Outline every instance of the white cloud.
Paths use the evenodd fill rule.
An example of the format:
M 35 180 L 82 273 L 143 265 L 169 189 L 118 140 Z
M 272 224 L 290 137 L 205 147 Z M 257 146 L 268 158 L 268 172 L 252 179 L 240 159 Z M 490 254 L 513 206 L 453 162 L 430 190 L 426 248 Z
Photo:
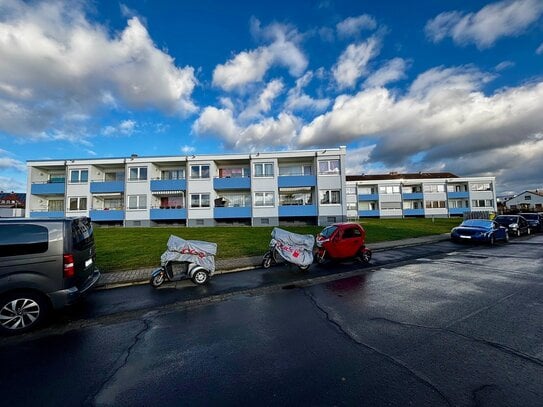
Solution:
M 216 66 L 213 73 L 213 85 L 229 91 L 239 88 L 249 83 L 262 81 L 267 71 L 273 66 L 280 66 L 288 68 L 290 74 L 295 77 L 302 75 L 308 64 L 307 58 L 298 46 L 300 37 L 296 30 L 288 26 L 280 24 L 273 24 L 261 30 L 259 21 L 254 19 L 252 23 L 252 30 L 254 35 L 262 38 L 270 43 L 254 50 L 241 52 L 225 63 Z
M 350 17 L 342 21 L 336 25 L 337 32 L 340 37 L 350 37 L 358 35 L 362 30 L 372 30 L 376 28 L 377 24 L 375 20 L 372 16 L 365 14 L 355 17 Z
M 0 130 L 11 134 L 36 138 L 57 131 L 64 131 L 82 123 L 74 123 L 74 118 L 88 118 L 99 112 L 100 108 L 120 105 L 130 108 L 154 108 L 173 114 L 187 114 L 197 110 L 190 97 L 197 82 L 192 67 L 178 68 L 172 57 L 156 47 L 145 28 L 137 17 L 131 18 L 124 29 L 114 36 L 110 35 L 106 28 L 88 20 L 80 2 L 42 1 L 29 4 L 18 0 L 3 2 L 0 17 L 0 122 Z
M 538 55 L 542 55 L 543 53 L 543 42 L 536 50 L 536 54 Z
M 306 87 L 312 79 L 314 75 L 313 72 L 309 71 L 301 77 L 297 79 L 295 87 L 289 90 L 285 104 L 285 108 L 290 111 L 307 111 L 320 112 L 326 109 L 330 105 L 331 101 L 326 98 L 313 98 L 302 91 Z
M 196 149 L 195 148 L 194 146 L 185 145 L 181 148 L 181 152 L 184 154 L 189 154 L 194 153 Z
M 341 55 L 337 63 L 332 69 L 333 76 L 340 89 L 351 87 L 354 87 L 358 79 L 367 73 L 367 66 L 370 60 L 379 54 L 380 48 L 380 42 L 375 36 L 365 41 L 358 44 L 350 44 Z
M 385 65 L 373 73 L 368 77 L 364 83 L 364 87 L 379 87 L 384 86 L 389 83 L 397 81 L 406 77 L 405 72 L 407 65 L 406 61 L 401 58 L 394 58 L 386 63 Z
M 515 63 L 511 61 L 503 61 L 496 65 L 495 70 L 499 72 L 511 68 L 515 66 Z
M 258 95 L 257 99 L 248 103 L 248 107 L 239 115 L 242 120 L 247 120 L 252 118 L 257 117 L 262 113 L 266 113 L 271 109 L 273 101 L 283 92 L 284 86 L 283 82 L 279 78 L 268 83 L 262 92 Z
M 454 42 L 459 45 L 474 44 L 481 49 L 490 47 L 500 38 L 520 35 L 543 14 L 543 2 L 539 0 L 505 0 L 485 6 L 476 13 L 465 13 L 458 11 L 453 11 L 442 13 L 427 22 L 425 29 L 427 37 L 434 42 L 439 42 L 450 36 Z
M 340 144 L 368 140 L 377 145 L 372 152 L 372 160 L 382 162 L 388 165 L 399 165 L 410 161 L 412 157 L 424 151 L 426 163 L 439 162 L 446 159 L 454 160 L 463 155 L 487 151 L 491 148 L 504 148 L 521 145 L 543 135 L 543 123 L 540 118 L 543 107 L 543 82 L 526 84 L 518 87 L 499 90 L 490 95 L 485 95 L 481 89 L 493 77 L 470 67 L 453 68 L 434 68 L 420 75 L 412 84 L 408 93 L 402 96 L 394 94 L 384 88 L 370 88 L 353 95 L 342 95 L 337 98 L 331 111 L 317 117 L 300 131 L 299 142 L 301 146 Z M 495 162 L 498 167 L 502 162 Z
M 22 192 L 26 191 L 26 185 L 24 181 L 22 180 L 11 177 L 8 177 L 0 176 L 0 191 L 9 192 L 13 191 L 16 192 Z
M 136 129 L 137 125 L 135 121 L 131 120 L 123 120 L 118 125 L 114 126 L 109 125 L 104 128 L 101 133 L 106 136 L 114 136 L 118 135 L 129 136 L 133 134 Z
M 194 123 L 192 128 L 195 133 L 201 135 L 208 135 L 223 138 L 229 146 L 234 146 L 238 140 L 241 130 L 236 123 L 233 113 L 230 109 L 226 108 L 220 109 L 210 106 L 204 109 L 197 120 Z
M 15 159 L 7 157 L 0 157 L 0 169 L 5 170 L 13 170 L 21 172 L 26 172 L 26 167 L 25 163 Z
M 359 175 L 367 172 L 368 165 L 370 164 L 370 159 L 371 153 L 375 147 L 375 145 L 370 145 L 354 148 L 348 148 L 346 156 L 346 173 L 350 175 Z

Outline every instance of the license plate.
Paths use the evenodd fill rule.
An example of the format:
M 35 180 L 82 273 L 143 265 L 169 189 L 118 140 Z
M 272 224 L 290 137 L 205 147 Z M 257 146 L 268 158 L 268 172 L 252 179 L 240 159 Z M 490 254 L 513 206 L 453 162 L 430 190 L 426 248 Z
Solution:
M 471 236 L 460 235 L 460 238 L 467 239 L 471 239 Z
M 85 261 L 85 268 L 89 267 L 91 264 L 92 266 L 93 260 L 91 259 L 89 259 Z

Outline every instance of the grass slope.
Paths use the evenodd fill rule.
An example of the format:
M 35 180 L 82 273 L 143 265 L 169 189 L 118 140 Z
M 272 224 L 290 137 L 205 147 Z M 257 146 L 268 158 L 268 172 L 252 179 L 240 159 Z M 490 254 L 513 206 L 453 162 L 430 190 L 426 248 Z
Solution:
M 162 227 L 150 228 L 139 227 L 135 228 L 94 228 L 97 250 L 97 264 L 102 272 L 106 272 L 156 266 L 160 264 L 160 255 L 165 251 L 168 238 L 173 234 L 188 240 L 200 240 L 214 242 L 218 244 L 218 251 L 217 258 L 228 258 L 263 255 L 267 249 L 270 238 L 272 227 L 205 227 L 197 228 L 175 227 Z M 460 223 L 460 219 L 365 219 L 361 222 L 367 233 L 366 244 L 373 243 L 449 232 L 452 227 Z M 294 233 L 315 235 L 323 229 L 315 226 L 283 227 Z

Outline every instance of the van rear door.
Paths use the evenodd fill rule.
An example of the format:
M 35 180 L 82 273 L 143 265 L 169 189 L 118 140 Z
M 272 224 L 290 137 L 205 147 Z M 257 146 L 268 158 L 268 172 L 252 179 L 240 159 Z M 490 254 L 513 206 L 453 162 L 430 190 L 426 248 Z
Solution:
M 89 217 L 71 219 L 69 227 L 71 230 L 71 239 L 71 248 L 65 254 L 65 270 L 69 265 L 70 260 L 73 260 L 73 271 L 67 270 L 68 273 L 72 273 L 74 277 L 69 277 L 69 280 L 74 282 L 77 287 L 81 289 L 87 280 L 94 272 L 96 268 L 95 261 L 95 246 L 93 228 Z M 66 258 L 71 254 L 72 258 Z

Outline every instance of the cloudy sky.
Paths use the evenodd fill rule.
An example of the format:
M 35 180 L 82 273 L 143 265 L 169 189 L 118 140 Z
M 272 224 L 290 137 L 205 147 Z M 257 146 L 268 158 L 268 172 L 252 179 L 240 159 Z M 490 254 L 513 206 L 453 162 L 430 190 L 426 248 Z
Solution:
M 410 1 L 276 0 L 272 2 L 200 0 L 54 1 L 0 0 L 0 190 L 24 192 L 26 183 L 26 160 L 80 158 L 201 154 L 348 146 L 348 171 L 352 174 L 398 171 L 448 171 L 463 176 L 496 176 L 499 194 L 543 187 L 543 0 L 466 1 L 454 0 L 418 0 L 415 8 Z

